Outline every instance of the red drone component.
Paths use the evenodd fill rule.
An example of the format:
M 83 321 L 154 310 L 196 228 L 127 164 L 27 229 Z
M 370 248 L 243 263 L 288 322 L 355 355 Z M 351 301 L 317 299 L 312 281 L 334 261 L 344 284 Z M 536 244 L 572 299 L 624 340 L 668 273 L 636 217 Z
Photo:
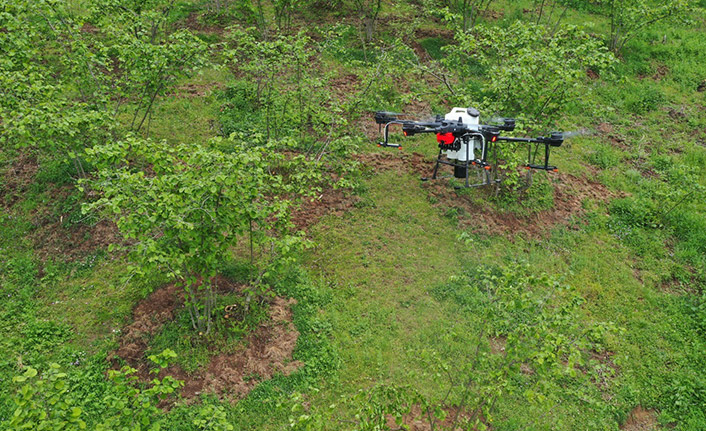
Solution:
M 437 133 L 437 141 L 439 144 L 448 145 L 452 145 L 455 139 L 455 138 L 452 133 Z

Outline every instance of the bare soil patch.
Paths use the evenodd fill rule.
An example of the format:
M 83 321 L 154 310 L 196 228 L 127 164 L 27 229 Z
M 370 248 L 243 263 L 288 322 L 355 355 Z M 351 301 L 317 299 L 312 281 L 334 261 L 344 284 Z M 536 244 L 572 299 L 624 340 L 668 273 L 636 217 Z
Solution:
M 554 189 L 554 204 L 552 208 L 527 216 L 495 210 L 492 206 L 475 203 L 469 196 L 460 194 L 450 186 L 446 180 L 427 181 L 420 184 L 437 200 L 436 206 L 444 209 L 461 208 L 466 215 L 459 221 L 462 225 L 477 233 L 506 235 L 511 236 L 522 234 L 531 237 L 540 237 L 546 235 L 554 226 L 567 225 L 575 218 L 585 213 L 582 201 L 589 199 L 604 201 L 620 196 L 599 183 L 589 179 L 561 172 L 551 173 Z M 376 171 L 393 170 L 400 172 L 411 172 L 423 177 L 431 176 L 435 162 L 417 153 L 407 154 L 381 153 L 359 154 L 356 158 Z M 487 190 L 487 199 L 491 197 L 491 190 Z
M 615 376 L 620 372 L 619 368 L 613 360 L 614 352 L 606 351 L 601 352 L 591 351 L 591 359 L 599 363 L 600 365 L 591 379 L 596 386 L 600 391 L 603 399 L 609 401 L 613 398 L 613 394 L 610 388 L 610 383 Z
M 666 65 L 659 65 L 656 70 L 654 75 L 652 77 L 653 80 L 658 81 L 662 80 L 663 78 L 669 74 L 670 70 Z
M 105 249 L 111 244 L 120 243 L 122 239 L 116 226 L 112 221 L 102 220 L 93 225 L 80 225 L 73 227 L 65 227 L 60 220 L 43 222 L 32 235 L 35 253 L 42 261 L 55 257 L 70 261 L 81 259 L 101 249 Z
M 99 29 L 91 23 L 85 22 L 82 26 L 80 30 L 83 32 L 91 34 L 97 34 L 99 31 Z
M 207 25 L 203 24 L 200 18 L 198 13 L 194 11 L 190 13 L 186 19 L 183 24 L 186 28 L 190 30 L 207 34 L 216 34 L 222 36 L 225 32 L 225 26 L 211 25 Z
M 677 121 L 683 121 L 687 120 L 689 116 L 684 105 L 680 105 L 677 107 L 669 107 L 664 109 L 671 118 Z
M 32 221 L 34 228 L 30 236 L 34 246 L 35 254 L 43 261 L 55 257 L 71 261 L 79 259 L 120 240 L 117 228 L 114 223 L 106 220 L 100 221 L 94 224 L 77 224 L 73 226 L 66 226 L 69 214 L 56 214 L 54 208 L 56 204 L 66 201 L 75 190 L 72 184 L 59 186 L 49 183 L 46 195 L 52 199 L 46 204 L 39 205 L 32 213 Z M 25 198 L 35 180 L 39 167 L 37 157 L 26 154 L 20 154 L 16 160 L 6 169 L 0 190 L 0 207 L 9 212 L 13 207 Z
M 137 369 L 140 374 L 147 375 L 149 370 L 145 361 L 144 354 L 147 348 L 147 340 L 159 331 L 165 323 L 173 319 L 175 310 L 183 304 L 184 298 L 183 290 L 174 284 L 170 284 L 154 292 L 138 304 L 133 311 L 133 322 L 122 329 L 120 345 L 115 354 Z
M 289 375 L 304 364 L 291 359 L 299 334 L 292 322 L 291 306 L 297 302 L 293 299 L 275 297 L 269 305 L 268 319 L 246 337 L 234 352 L 218 354 L 212 357 L 208 365 L 190 374 L 175 365 L 161 371 L 159 377 L 170 375 L 185 382 L 181 392 L 182 398 L 193 402 L 202 393 L 213 393 L 233 401 L 243 398 L 261 381 L 269 379 L 278 373 Z M 150 337 L 156 334 L 168 322 L 173 319 L 178 309 L 183 306 L 184 298 L 182 289 L 174 285 L 170 284 L 154 292 L 135 307 L 133 314 L 133 322 L 123 329 L 118 350 L 113 353 L 113 366 L 118 367 L 119 358 L 135 369 L 142 380 L 148 381 L 151 377 L 148 371 L 151 367 L 145 355 Z M 235 291 L 244 287 L 219 276 L 217 283 L 220 291 Z
M 3 207 L 9 208 L 19 200 L 33 182 L 39 166 L 36 156 L 25 154 L 20 154 L 18 158 L 10 165 L 4 173 L 4 177 L 0 189 L 0 198 L 2 198 L 0 202 Z
M 433 38 L 437 37 L 445 39 L 452 41 L 454 38 L 454 31 L 443 28 L 433 27 L 435 28 L 420 28 L 415 31 L 415 35 L 417 39 Z
M 487 9 L 481 12 L 480 15 L 487 19 L 497 20 L 501 19 L 505 16 L 505 12 L 503 10 L 499 10 Z
M 33 215 L 33 222 L 35 229 L 31 235 L 34 246 L 35 254 L 43 261 L 55 257 L 65 260 L 74 261 L 83 258 L 100 249 L 105 249 L 111 244 L 123 242 L 117 227 L 111 220 L 101 220 L 93 224 L 76 224 L 68 227 L 65 223 L 70 214 L 56 214 L 52 209 L 52 204 L 37 209 Z M 64 185 L 48 191 L 54 203 L 65 202 L 75 190 L 73 185 Z
M 202 84 L 188 83 L 175 88 L 172 94 L 172 97 L 186 99 L 204 97 L 208 96 L 215 90 L 224 89 L 224 84 L 217 82 L 211 82 L 213 83 Z
M 305 199 L 297 210 L 292 212 L 291 219 L 297 229 L 304 230 L 315 224 L 323 217 L 329 214 L 339 217 L 351 209 L 360 199 L 359 197 L 347 194 L 344 190 L 327 187 L 316 197 Z
M 491 353 L 497 355 L 505 353 L 506 346 L 507 342 L 507 337 L 501 336 L 496 337 L 492 337 L 489 339 L 490 345 Z
M 637 406 L 630 412 L 627 421 L 619 428 L 624 431 L 655 431 L 659 429 L 657 421 L 657 415 L 655 411 L 646 409 L 640 406 Z
M 612 145 L 623 150 L 629 150 L 629 147 L 626 143 L 625 138 L 618 133 L 614 131 L 613 125 L 609 123 L 600 123 L 596 129 L 599 135 L 603 137 L 609 141 Z
M 473 415 L 455 406 L 449 406 L 442 409 L 447 413 L 443 421 L 435 418 L 432 411 L 431 418 L 419 405 L 414 405 L 407 414 L 403 415 L 402 420 L 402 424 L 407 426 L 409 431 L 451 430 L 455 422 L 457 429 L 462 429 L 461 425 L 469 421 Z M 387 425 L 391 430 L 401 429 L 392 415 L 387 415 Z M 434 427 L 429 423 L 434 420 Z M 480 421 L 485 422 L 482 416 Z
M 357 94 L 361 87 L 361 81 L 359 77 L 353 74 L 344 74 L 331 79 L 328 84 L 332 91 L 334 96 L 334 99 L 342 102 Z

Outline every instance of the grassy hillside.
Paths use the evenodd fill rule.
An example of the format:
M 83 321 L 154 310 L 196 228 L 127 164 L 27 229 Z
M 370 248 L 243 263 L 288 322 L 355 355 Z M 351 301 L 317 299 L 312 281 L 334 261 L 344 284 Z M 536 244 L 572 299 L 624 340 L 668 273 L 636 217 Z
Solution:
M 0 294 L 0 421 L 6 429 L 36 429 L 43 421 L 58 429 L 80 429 L 79 417 L 89 429 L 115 429 L 132 415 L 146 419 L 125 429 L 249 429 L 370 430 L 395 429 L 592 430 L 706 430 L 706 2 L 691 2 L 690 12 L 638 28 L 619 50 L 609 51 L 611 19 L 598 2 L 491 1 L 467 32 L 459 28 L 459 19 L 423 1 L 383 1 L 369 40 L 361 2 L 306 2 L 287 10 L 289 2 L 185 1 L 146 3 L 145 10 L 162 11 L 164 41 L 146 46 L 172 46 L 168 35 L 188 34 L 183 50 L 195 49 L 193 70 L 177 70 L 158 85 L 126 70 L 115 31 L 133 25 L 95 10 L 98 1 L 75 1 L 58 10 L 43 3 L 22 9 L 3 2 L 1 29 L 12 29 L 10 16 L 37 28 L 28 42 L 0 39 L 9 47 L 5 70 L 0 167 Z M 144 138 L 229 154 L 259 147 L 283 155 L 262 171 L 310 189 L 285 230 L 242 231 L 218 261 L 213 334 L 194 331 L 179 282 L 161 261 L 142 267 L 131 252 L 143 239 L 120 234 L 120 215 L 81 209 L 103 196 L 97 184 L 106 167 L 86 148 L 109 148 L 116 169 L 136 165 L 149 177 L 160 167 L 139 149 L 110 147 L 116 142 L 145 143 Z M 441 115 L 456 106 L 479 106 L 484 120 L 499 115 L 518 116 L 518 136 L 558 130 L 578 132 L 551 154 L 559 172 L 535 172 L 529 189 L 512 188 L 513 168 L 502 189 L 456 189 L 454 180 L 420 181 L 431 173 L 438 148 L 433 136 L 393 137 L 404 149 L 377 148 L 376 109 Z M 493 73 L 527 66 L 537 59 L 538 71 L 570 85 L 559 95 L 505 78 Z M 151 378 L 171 375 L 184 382 L 181 390 L 139 405 L 133 386 L 148 394 Z M 602 66 L 588 66 L 570 52 L 579 39 L 594 47 Z M 106 377 L 125 364 L 136 369 L 137 382 L 120 383 Z M 178 355 L 155 376 L 149 358 L 167 349 Z M 288 254 L 266 238 L 305 238 L 303 246 Z M 563 58 L 542 48 L 567 30 Z M 105 98 L 90 99 L 95 74 L 104 80 Z M 19 77 L 36 69 L 32 79 L 57 88 L 33 88 Z M 40 57 L 18 60 L 17 47 L 38 50 Z M 507 58 L 488 47 L 519 44 Z M 292 198 L 298 191 L 286 188 L 273 202 Z M 500 37 L 513 34 L 528 38 L 526 44 Z M 75 29 L 51 33 L 52 22 Z M 498 90 L 498 82 L 512 86 L 517 92 Z M 51 378 L 52 363 L 64 374 Z M 256 180 L 237 171 L 242 182 Z

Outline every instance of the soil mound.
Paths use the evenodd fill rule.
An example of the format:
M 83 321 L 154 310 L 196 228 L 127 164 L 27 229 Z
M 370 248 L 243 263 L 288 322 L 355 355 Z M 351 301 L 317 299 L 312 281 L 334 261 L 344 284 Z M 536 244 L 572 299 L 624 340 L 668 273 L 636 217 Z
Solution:
M 640 406 L 637 406 L 630 412 L 627 421 L 619 428 L 624 431 L 655 431 L 658 429 L 657 416 L 655 410 L 647 410 Z
M 301 204 L 291 215 L 291 219 L 297 229 L 304 230 L 315 224 L 323 217 L 329 214 L 337 216 L 341 216 L 352 208 L 360 199 L 356 196 L 348 195 L 342 190 L 329 187 L 321 191 L 318 196 L 305 199 Z
M 391 429 L 407 429 L 411 431 L 451 430 L 455 424 L 457 429 L 461 429 L 463 424 L 474 418 L 473 415 L 463 410 L 453 406 L 443 408 L 446 414 L 444 419 L 440 420 L 434 417 L 434 412 L 430 415 L 419 406 L 415 405 L 411 407 L 410 412 L 402 416 L 402 424 L 408 428 L 401 428 L 396 424 L 395 419 L 392 415 L 387 415 L 387 426 Z M 480 421 L 485 422 L 481 414 Z
M 59 257 L 66 260 L 73 261 L 86 257 L 97 250 L 107 248 L 108 244 L 121 242 L 115 223 L 105 220 L 92 224 L 80 222 L 74 224 L 68 223 L 70 215 L 67 211 L 72 211 L 76 208 L 64 208 L 59 205 L 69 201 L 72 193 L 75 193 L 75 186 L 71 184 L 57 185 L 48 183 L 46 195 L 50 197 L 49 202 L 40 204 L 33 210 L 31 215 L 33 228 L 30 237 L 34 246 L 35 254 L 43 261 L 53 257 Z M 14 206 L 22 201 L 36 180 L 39 165 L 36 157 L 22 152 L 4 171 L 0 180 L 0 208 L 11 214 Z
M 197 398 L 202 393 L 214 393 L 234 401 L 245 397 L 260 381 L 268 379 L 279 373 L 289 375 L 304 364 L 291 359 L 299 334 L 292 322 L 291 306 L 297 302 L 293 299 L 275 297 L 269 306 L 268 319 L 246 337 L 239 348 L 233 353 L 224 353 L 213 356 L 207 365 L 193 373 L 187 373 L 175 364 L 160 372 L 159 377 L 170 375 L 185 382 L 181 392 L 182 398 L 191 401 Z M 148 373 L 151 366 L 145 355 L 149 338 L 158 332 L 164 324 L 173 319 L 177 309 L 183 306 L 184 298 L 182 289 L 174 285 L 170 284 L 154 292 L 136 306 L 132 323 L 123 329 L 119 347 L 113 357 L 113 364 L 116 368 L 121 359 L 137 370 L 137 375 L 146 382 L 153 377 Z M 220 290 L 235 290 L 244 287 L 219 277 Z
M 554 226 L 566 225 L 584 213 L 583 201 L 587 199 L 605 201 L 619 196 L 600 183 L 589 179 L 561 172 L 557 173 L 549 173 L 554 183 L 554 204 L 552 208 L 525 217 L 514 213 L 497 211 L 490 205 L 479 205 L 468 196 L 460 194 L 443 179 L 420 183 L 435 199 L 435 206 L 445 209 L 461 208 L 465 214 L 459 221 L 462 225 L 476 233 L 514 236 L 519 233 L 531 237 L 540 237 L 547 234 Z M 394 170 L 403 173 L 410 172 L 421 177 L 429 177 L 433 171 L 435 161 L 427 159 L 419 153 L 372 153 L 355 156 L 358 160 L 377 171 Z M 493 191 L 488 189 L 488 199 Z

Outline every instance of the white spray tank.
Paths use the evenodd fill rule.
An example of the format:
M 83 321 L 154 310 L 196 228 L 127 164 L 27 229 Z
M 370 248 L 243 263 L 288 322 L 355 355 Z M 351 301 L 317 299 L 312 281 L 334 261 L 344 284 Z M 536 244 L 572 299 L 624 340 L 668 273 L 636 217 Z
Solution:
M 474 108 L 466 108 L 454 107 L 450 112 L 445 115 L 445 120 L 450 121 L 460 121 L 471 129 L 477 131 L 479 128 L 479 111 Z M 482 143 L 480 138 L 475 137 L 469 140 L 469 145 L 462 141 L 459 151 L 446 150 L 446 154 L 449 159 L 453 159 L 464 162 L 468 160 L 475 160 L 475 151 L 480 151 L 482 148 Z M 470 145 L 470 149 L 466 147 Z

